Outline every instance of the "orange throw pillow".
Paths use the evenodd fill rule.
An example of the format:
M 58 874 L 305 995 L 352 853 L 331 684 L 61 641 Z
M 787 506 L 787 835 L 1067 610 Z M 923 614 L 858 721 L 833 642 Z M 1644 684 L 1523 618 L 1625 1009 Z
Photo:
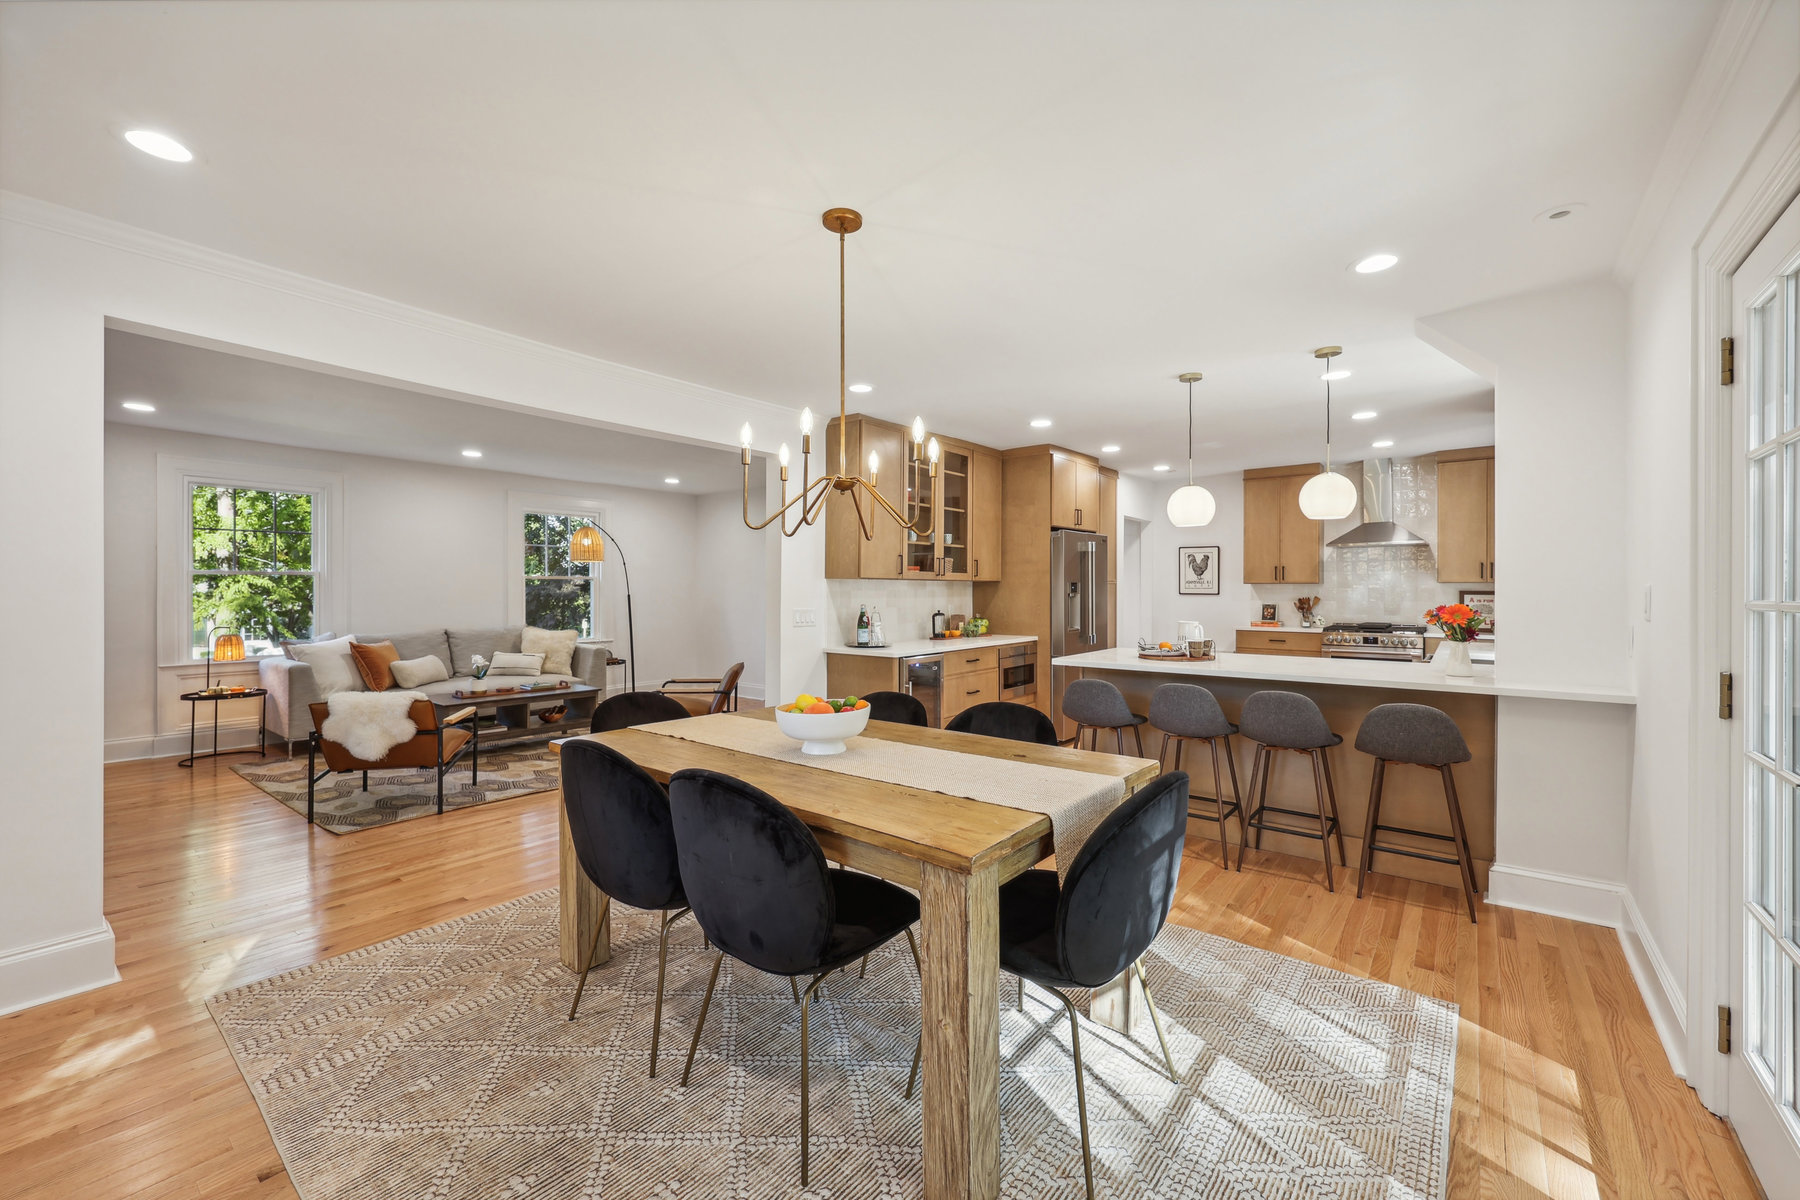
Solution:
M 350 648 L 360 675 L 370 691 L 384 691 L 395 687 L 390 665 L 400 658 L 392 642 L 384 642 L 367 644 L 352 642 Z

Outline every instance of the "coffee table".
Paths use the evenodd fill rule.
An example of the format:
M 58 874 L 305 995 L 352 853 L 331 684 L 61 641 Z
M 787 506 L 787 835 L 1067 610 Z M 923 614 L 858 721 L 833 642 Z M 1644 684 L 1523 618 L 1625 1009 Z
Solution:
M 432 700 L 440 719 L 452 713 L 472 707 L 478 711 L 477 738 L 481 750 L 587 732 L 595 709 L 605 693 L 603 689 L 584 684 L 572 684 L 563 688 L 500 692 L 490 687 L 478 695 L 467 688 L 459 695 L 450 695 Z M 531 715 L 530 708 L 564 704 L 568 710 L 563 720 L 545 723 Z M 480 724 L 480 717 L 490 715 L 498 722 L 494 725 Z

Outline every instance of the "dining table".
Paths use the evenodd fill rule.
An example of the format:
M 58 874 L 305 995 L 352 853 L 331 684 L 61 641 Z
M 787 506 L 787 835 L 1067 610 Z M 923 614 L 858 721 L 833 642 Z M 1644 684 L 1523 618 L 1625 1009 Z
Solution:
M 619 751 L 665 785 L 676 770 L 701 767 L 734 776 L 774 796 L 806 822 L 830 861 L 912 888 L 919 894 L 922 1025 L 922 1163 L 925 1200 L 995 1200 L 1000 1178 L 998 890 L 1002 884 L 1050 858 L 1054 852 L 1052 821 L 1045 813 L 972 799 L 932 788 L 864 778 L 791 757 L 775 758 L 660 733 L 642 726 L 584 736 Z M 1161 773 L 1158 761 L 872 720 L 860 737 L 1111 777 L 1130 795 Z M 560 958 L 575 973 L 600 921 L 596 964 L 610 958 L 610 921 L 602 919 L 603 895 L 580 870 L 564 812 L 560 851 Z M 1141 994 L 1127 972 L 1091 996 L 1089 1016 L 1114 1028 L 1127 1029 Z M 763 708 L 697 720 L 773 721 L 774 709 Z

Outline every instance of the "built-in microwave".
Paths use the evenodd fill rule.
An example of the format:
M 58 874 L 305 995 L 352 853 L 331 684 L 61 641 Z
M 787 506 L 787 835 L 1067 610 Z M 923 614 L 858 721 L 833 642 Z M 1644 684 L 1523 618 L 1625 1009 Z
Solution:
M 999 667 L 999 697 L 1005 700 L 1015 700 L 1035 696 L 1037 690 L 1036 675 L 1037 650 L 1035 641 L 998 647 Z

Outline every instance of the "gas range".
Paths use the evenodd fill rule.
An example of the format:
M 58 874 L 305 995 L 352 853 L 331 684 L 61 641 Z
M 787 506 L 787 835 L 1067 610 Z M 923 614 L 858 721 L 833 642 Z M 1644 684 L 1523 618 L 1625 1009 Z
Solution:
M 1423 661 L 1425 657 L 1425 627 L 1421 625 L 1402 625 L 1389 622 L 1332 623 L 1325 628 L 1321 653 L 1323 657 L 1373 659 L 1393 661 Z

